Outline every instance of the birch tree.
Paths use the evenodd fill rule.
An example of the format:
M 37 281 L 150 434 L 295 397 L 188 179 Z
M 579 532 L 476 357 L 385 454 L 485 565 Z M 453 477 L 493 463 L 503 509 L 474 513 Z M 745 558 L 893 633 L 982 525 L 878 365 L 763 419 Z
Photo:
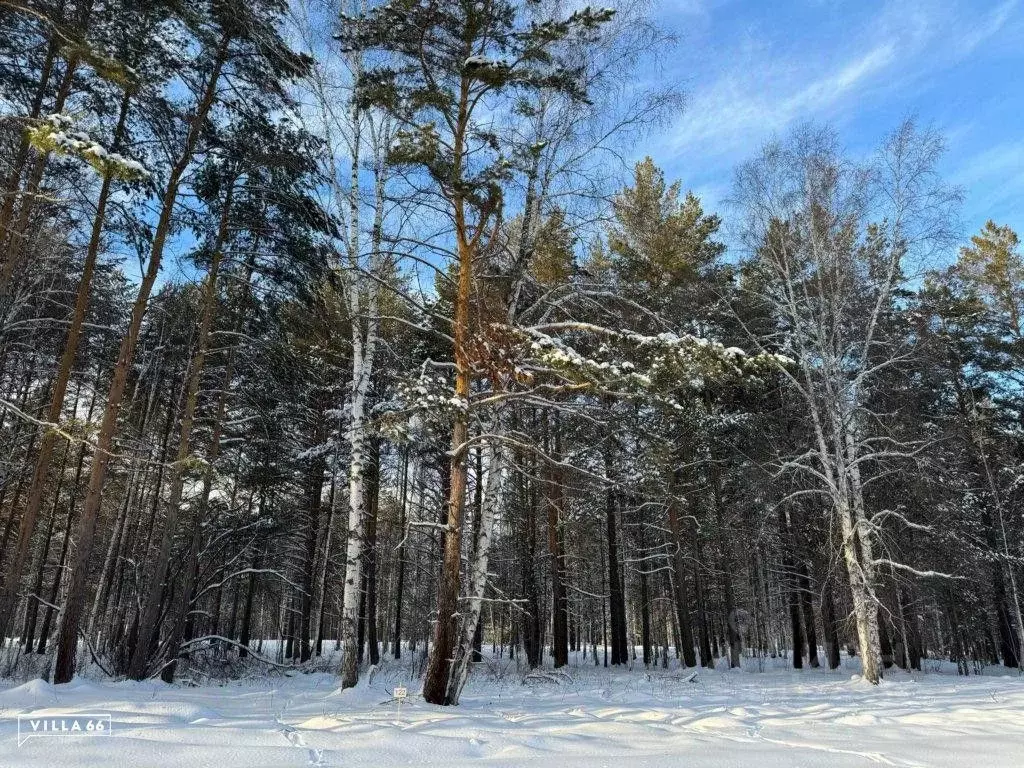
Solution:
M 800 455 L 785 457 L 781 469 L 808 474 L 838 531 L 842 559 L 847 571 L 864 679 L 877 685 L 882 673 L 878 617 L 878 568 L 888 564 L 878 549 L 882 518 L 866 507 L 864 491 L 869 464 L 909 457 L 922 446 L 892 441 L 876 428 L 878 415 L 870 409 L 870 395 L 881 373 L 914 353 L 911 340 L 889 335 L 887 321 L 895 310 L 899 292 L 915 269 L 919 271 L 947 240 L 955 197 L 938 179 L 934 168 L 942 150 L 941 140 L 906 123 L 890 136 L 873 160 L 861 165 L 844 157 L 831 131 L 807 128 L 788 141 L 767 146 L 760 157 L 737 170 L 735 199 L 742 217 L 744 242 L 752 256 L 741 290 L 756 294 L 776 316 L 774 332 L 750 339 L 762 349 L 778 350 L 793 358 L 793 367 L 783 366 L 783 373 L 806 407 L 813 440 Z
M 365 0 L 340 3 L 338 35 L 345 42 L 339 51 L 336 43 L 321 33 L 316 10 L 303 2 L 297 21 L 304 45 L 319 59 L 305 87 L 311 97 L 310 118 L 323 138 L 327 150 L 322 157 L 323 171 L 330 189 L 330 208 L 342 223 L 337 240 L 339 256 L 335 267 L 349 322 L 352 352 L 343 430 L 348 447 L 347 492 L 347 531 L 340 630 L 342 654 L 341 680 L 343 689 L 358 683 L 358 626 L 367 492 L 367 450 L 372 428 L 369 408 L 379 344 L 381 284 L 395 267 L 384 240 L 388 174 L 384 156 L 394 134 L 390 117 L 374 108 L 355 93 L 364 73 L 364 43 L 351 37 L 351 28 L 360 25 L 367 12 Z M 373 184 L 369 196 L 362 175 L 369 168 Z

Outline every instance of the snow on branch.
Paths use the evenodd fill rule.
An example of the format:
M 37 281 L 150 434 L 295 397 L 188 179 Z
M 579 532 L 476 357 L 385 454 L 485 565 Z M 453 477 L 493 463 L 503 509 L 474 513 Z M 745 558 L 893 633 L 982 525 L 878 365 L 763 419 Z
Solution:
M 886 558 L 876 558 L 871 562 L 876 566 L 887 566 L 894 569 L 903 571 L 922 578 L 939 578 L 959 580 L 963 580 L 967 577 L 931 570 L 920 570 L 899 562 Z
M 307 594 L 301 587 L 288 579 L 279 571 L 275 569 L 255 568 L 246 568 L 237 571 L 227 576 L 220 581 L 208 585 L 191 599 L 193 603 L 204 594 L 212 590 L 219 588 L 232 579 L 239 576 L 247 574 L 270 574 L 274 575 L 282 581 L 297 590 L 303 594 Z
M 902 514 L 893 510 L 883 510 L 871 516 L 871 523 L 878 525 L 884 520 L 891 517 L 897 520 L 907 527 L 916 530 L 929 533 L 933 533 L 935 529 L 931 526 L 913 522 Z
M 38 124 L 28 130 L 28 139 L 31 144 L 42 152 L 53 152 L 61 155 L 77 157 L 85 161 L 103 176 L 108 176 L 128 181 L 147 179 L 150 175 L 149 170 L 139 162 L 123 155 L 109 150 L 82 131 L 73 131 L 73 119 L 66 115 L 54 113 L 41 120 Z

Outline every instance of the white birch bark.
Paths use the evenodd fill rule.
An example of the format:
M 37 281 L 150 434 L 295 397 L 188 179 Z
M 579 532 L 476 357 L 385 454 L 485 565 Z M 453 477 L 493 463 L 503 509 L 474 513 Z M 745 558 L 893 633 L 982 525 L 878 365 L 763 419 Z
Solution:
M 831 503 L 842 534 L 841 551 L 847 570 L 864 679 L 874 684 L 880 680 L 880 641 L 874 597 L 869 524 L 866 518 L 856 459 L 858 442 L 850 410 L 843 407 L 849 400 L 849 393 L 836 391 L 834 384 L 845 379 L 837 358 L 835 340 L 819 324 L 808 321 L 804 310 L 810 303 L 805 296 L 799 295 L 787 253 L 784 248 L 775 266 L 783 296 L 780 304 L 794 325 L 793 340 L 798 351 L 799 375 L 790 378 L 804 397 L 813 428 L 816 446 L 817 474 Z M 817 257 L 819 265 L 827 258 L 819 250 Z M 857 550 L 857 539 L 863 547 L 859 556 Z
M 483 449 L 486 455 L 486 477 L 479 529 L 474 544 L 474 557 L 469 569 L 469 584 L 462 616 L 461 629 L 449 677 L 447 696 L 449 704 L 456 705 L 468 677 L 469 663 L 473 654 L 473 641 L 480 617 L 487 580 L 490 547 L 492 538 L 496 511 L 501 485 L 503 456 L 499 438 L 486 441 Z
M 333 462 L 331 485 L 332 491 L 327 521 L 320 531 L 320 537 L 316 546 L 314 574 L 312 587 L 311 626 L 311 634 L 312 642 L 316 643 L 321 634 L 321 619 L 325 597 L 325 585 L 335 527 L 339 515 L 341 492 L 339 485 L 338 470 L 339 460 L 336 450 Z
M 364 457 L 366 442 L 366 398 L 369 387 L 376 344 L 376 282 L 365 277 L 361 246 L 359 178 L 365 116 L 350 91 L 347 109 L 336 109 L 337 89 L 331 67 L 325 66 L 315 69 L 309 81 L 320 114 L 320 126 L 329 149 L 326 169 L 339 215 L 345 220 L 344 233 L 340 237 L 345 255 L 340 258 L 343 298 L 351 321 L 352 367 L 348 388 L 349 414 L 345 437 L 350 447 L 350 462 L 347 473 L 348 493 L 347 537 L 345 547 L 344 591 L 339 607 L 341 613 L 337 646 L 342 649 L 341 682 L 343 688 L 354 686 L 358 680 L 356 632 L 363 543 Z M 312 11 L 301 1 L 298 5 L 304 16 L 298 27 L 311 51 L 316 48 L 319 32 Z M 348 190 L 341 185 L 342 170 L 335 159 L 340 155 L 334 148 L 339 145 L 347 147 L 350 160 Z M 351 85 L 357 82 L 362 69 L 362 57 L 358 50 L 344 55 L 349 68 Z M 365 8 L 365 0 L 352 2 L 354 14 L 361 15 Z M 323 551 L 317 574 L 326 569 L 328 552 Z M 367 270 L 372 271 L 376 247 Z M 331 523 L 341 515 L 334 513 L 332 504 Z M 329 546 L 329 530 L 324 545 Z
M 365 466 L 368 425 L 367 403 L 379 335 L 378 303 L 379 285 L 375 277 L 381 272 L 381 249 L 385 184 L 382 150 L 379 146 L 375 166 L 374 218 L 369 245 L 369 255 L 364 268 L 360 247 L 361 243 L 358 184 L 361 134 L 361 119 L 358 107 L 352 105 L 353 152 L 349 196 L 349 262 L 350 274 L 344 284 L 352 331 L 352 357 L 353 365 L 350 389 L 350 419 L 348 433 L 350 446 L 348 531 L 341 625 L 342 667 L 342 688 L 352 687 L 358 682 L 357 647 L 357 629 L 360 598 L 359 589 L 363 555 L 366 496 Z
M 884 340 L 884 320 L 909 263 L 928 255 L 929 249 L 941 241 L 949 195 L 931 180 L 938 145 L 927 135 L 919 136 L 906 124 L 889 139 L 877 161 L 866 167 L 853 167 L 836 154 L 831 134 L 798 134 L 781 154 L 770 153 L 741 172 L 740 194 L 746 197 L 752 246 L 759 252 L 759 260 L 771 273 L 763 296 L 785 319 L 788 329 L 780 335 L 795 355 L 797 368 L 782 372 L 806 404 L 815 444 L 784 465 L 815 477 L 842 534 L 839 553 L 846 564 L 865 679 L 876 684 L 882 675 L 876 585 L 879 522 L 869 515 L 865 501 L 860 464 L 909 455 L 899 448 L 879 448 L 873 437 L 873 415 L 869 411 L 869 386 L 879 372 L 903 357 Z M 872 253 L 860 253 L 846 242 L 844 232 L 853 227 L 862 237 L 872 219 L 877 220 L 876 233 L 883 234 Z M 796 238 L 773 228 L 784 221 Z
M 345 282 L 346 298 L 351 320 L 352 348 L 352 376 L 350 384 L 350 416 L 348 434 L 350 449 L 350 461 L 348 474 L 349 502 L 344 587 L 340 633 L 342 652 L 342 688 L 353 687 L 358 682 L 357 647 L 357 629 L 363 536 L 365 424 L 365 403 L 370 374 L 364 341 L 363 325 L 360 319 L 361 277 L 358 270 L 360 249 L 358 180 L 359 172 L 361 129 L 360 111 L 353 101 L 352 114 L 352 158 L 349 197 L 349 240 L 348 244 L 351 273 Z M 358 66 L 353 76 L 358 77 Z

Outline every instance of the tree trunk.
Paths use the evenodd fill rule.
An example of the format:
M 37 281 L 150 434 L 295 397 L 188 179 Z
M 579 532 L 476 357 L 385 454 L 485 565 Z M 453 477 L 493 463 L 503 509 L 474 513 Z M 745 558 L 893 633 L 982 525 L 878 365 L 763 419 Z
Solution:
M 201 319 L 195 342 L 196 350 L 190 364 L 184 398 L 184 408 L 181 418 L 179 440 L 176 458 L 171 470 L 169 495 L 166 508 L 164 528 L 151 582 L 139 623 L 139 636 L 129 665 L 128 676 L 135 680 L 145 679 L 148 674 L 150 645 L 159 628 L 158 621 L 174 537 L 178 532 L 178 519 L 181 509 L 187 464 L 191 456 L 191 438 L 202 375 L 209 346 L 209 338 L 216 310 L 219 270 L 228 233 L 233 190 L 233 183 L 228 189 L 222 210 L 211 261 L 202 296 Z
M 321 505 L 326 465 L 326 458 L 320 454 L 312 460 L 308 469 L 307 484 L 307 498 L 308 520 L 304 533 L 306 546 L 302 572 L 303 576 L 303 592 L 301 596 L 300 645 L 300 662 L 308 662 L 312 652 L 311 633 L 314 620 L 313 615 L 316 574 L 317 545 L 320 540 L 321 514 Z M 318 418 L 313 433 L 313 445 L 320 444 L 325 437 L 324 420 Z
M 667 507 L 668 520 L 673 552 L 672 557 L 673 579 L 675 591 L 674 602 L 679 626 L 683 664 L 689 668 L 697 665 L 686 588 L 685 565 L 683 554 L 683 543 L 676 496 L 678 492 L 680 472 L 676 470 L 673 474 L 673 482 L 671 486 L 672 498 L 670 498 Z
M 548 473 L 549 478 L 545 488 L 546 492 L 548 542 L 552 588 L 552 612 L 553 616 L 552 633 L 552 653 L 554 668 L 568 665 L 568 652 L 567 609 L 565 578 L 565 561 L 562 547 L 561 514 L 563 502 L 563 487 L 561 473 L 557 469 Z M 560 461 L 560 445 L 559 424 L 557 417 L 554 426 L 554 446 L 552 457 L 555 461 Z
M 250 572 L 247 586 L 245 603 L 242 616 L 239 637 L 240 648 L 239 649 L 239 657 L 244 658 L 248 656 L 251 639 L 252 615 L 252 609 L 257 586 L 257 574 L 254 572 Z M 253 569 L 258 568 L 260 561 L 258 557 L 254 557 L 252 564 Z
M 450 480 L 442 571 L 437 598 L 437 621 L 423 691 L 425 700 L 434 704 L 448 704 L 449 677 L 458 630 L 457 621 L 461 558 L 462 527 L 466 492 L 468 424 L 464 409 L 457 409 L 452 431 L 451 447 Z M 465 223 L 457 224 L 458 229 L 459 277 L 455 306 L 454 335 L 456 378 L 454 396 L 459 402 L 469 403 L 471 374 L 467 345 L 469 338 L 468 324 L 473 252 L 465 234 Z
M 33 648 L 39 602 L 38 597 L 41 593 L 45 570 L 50 550 L 55 522 L 58 514 L 59 504 L 63 487 L 64 477 L 71 446 L 71 441 L 66 441 L 59 465 L 57 483 L 53 493 L 53 498 L 42 548 L 37 566 L 35 570 L 35 578 L 32 585 L 29 601 L 26 605 L 25 627 L 22 634 L 22 642 L 27 653 Z M 76 409 L 81 387 L 76 395 L 75 402 Z
M 818 668 L 820 664 L 818 657 L 818 646 L 815 621 L 811 596 L 811 587 L 807 568 L 804 562 L 797 563 L 801 607 L 810 668 Z
M 713 448 L 709 447 L 710 457 L 709 475 L 711 482 L 712 499 L 718 531 L 718 542 L 721 554 L 721 562 L 720 569 L 722 576 L 727 641 L 729 646 L 729 668 L 739 668 L 741 664 L 742 639 L 738 624 L 737 609 L 735 605 L 732 579 L 733 563 L 730 540 L 725 523 L 724 504 L 722 496 L 722 488 L 721 477 Z
M 835 606 L 830 583 L 826 580 L 822 585 L 822 621 L 825 637 L 825 645 L 829 668 L 833 670 L 840 666 L 841 660 L 840 640 L 838 634 L 838 625 Z
M 801 615 L 800 584 L 796 565 L 793 558 L 789 553 L 794 546 L 790 532 L 788 514 L 780 504 L 777 508 L 777 514 L 781 545 L 784 553 L 781 561 L 790 621 L 793 654 L 792 659 L 792 666 L 796 669 L 803 669 L 804 638 Z
M 899 601 L 901 622 L 903 627 L 904 647 L 906 658 L 906 664 L 909 669 L 920 671 L 922 654 L 920 629 L 917 615 L 914 613 L 910 598 L 911 593 L 899 587 L 897 593 Z
M 378 331 L 377 306 L 378 286 L 374 280 L 355 277 L 346 285 L 348 307 L 352 320 L 352 376 L 350 384 L 351 412 L 348 436 L 351 449 L 349 473 L 349 506 L 343 600 L 340 627 L 340 644 L 342 649 L 341 688 L 353 687 L 357 683 L 359 646 L 357 637 L 363 546 L 366 487 L 365 468 L 368 433 L 366 403 L 374 365 Z M 352 99 L 353 148 L 348 202 L 350 223 L 348 247 L 350 262 L 357 274 L 360 268 L 359 187 L 361 132 L 360 110 L 356 99 Z M 383 213 L 383 168 L 378 157 L 375 175 L 375 212 L 370 246 L 372 254 L 380 253 Z M 361 71 L 361 58 L 357 55 L 353 61 L 356 75 Z M 371 261 L 370 273 L 374 272 L 375 256 Z M 360 319 L 364 313 L 367 317 L 365 327 Z M 366 301 L 365 312 L 362 306 L 363 293 Z
M 410 462 L 410 447 L 406 446 L 403 451 L 400 500 L 400 510 L 399 531 L 400 541 L 397 551 L 397 570 L 395 594 L 394 631 L 392 649 L 395 660 L 399 660 L 401 656 L 402 624 L 402 615 L 406 562 L 406 541 L 407 537 L 406 526 L 409 498 L 409 486 L 410 480 L 414 485 L 418 480 L 418 473 L 415 468 L 416 464 Z
M 71 530 L 76 502 L 76 498 L 84 466 L 86 451 L 86 445 L 83 441 L 79 449 L 74 477 L 71 490 L 68 496 L 67 508 L 60 552 L 49 595 L 42 628 L 40 632 L 36 652 L 40 655 L 44 654 L 54 613 L 54 608 L 50 607 L 56 603 L 65 569 L 65 565 L 71 534 Z M 95 409 L 100 372 L 98 368 L 94 381 L 93 392 L 85 419 L 87 423 L 91 421 Z
M 326 614 L 327 586 L 327 577 L 333 545 L 335 525 L 338 518 L 339 499 L 341 495 L 338 485 L 338 472 L 340 458 L 336 449 L 332 468 L 327 522 L 322 528 L 316 547 L 316 561 L 313 583 L 313 596 L 312 617 L 315 622 L 313 654 L 321 656 L 325 630 L 324 622 Z
M 616 519 L 617 495 L 614 489 L 609 488 L 606 494 L 606 532 L 608 551 L 608 569 L 611 639 L 611 665 L 627 664 L 628 660 L 625 633 L 625 606 L 618 557 L 618 545 Z
M 843 542 L 842 550 L 849 577 L 859 649 L 864 679 L 873 684 L 877 684 L 881 677 L 880 654 L 880 642 L 877 624 L 877 612 L 870 592 L 868 576 L 861 564 L 854 537 L 853 522 L 851 518 L 852 510 L 841 508 L 837 510 L 839 518 Z
M 460 634 L 460 640 L 453 663 L 449 687 L 446 698 L 448 704 L 457 704 L 468 675 L 469 663 L 473 653 L 477 631 L 480 626 L 480 617 L 487 580 L 490 546 L 493 534 L 495 514 L 499 496 L 502 470 L 502 456 L 499 441 L 489 441 L 486 445 L 486 484 L 481 501 L 479 525 L 475 529 L 474 555 L 469 572 L 468 598 Z M 490 431 L 495 431 L 493 424 Z
M 369 443 L 369 451 L 370 455 L 366 480 L 367 491 L 366 541 L 364 552 L 366 590 L 365 595 L 365 606 L 366 636 L 370 663 L 376 665 L 380 663 L 377 626 L 377 531 L 380 485 L 380 450 L 379 439 L 375 437 Z
M 522 638 L 528 666 L 532 669 L 540 665 L 540 608 L 534 568 L 537 544 L 536 504 L 533 495 L 533 484 L 529 483 L 525 474 L 518 473 L 520 495 L 519 508 L 524 511 L 523 520 L 524 529 L 520 538 L 519 558 L 523 595 L 526 602 L 525 614 L 522 621 Z M 517 426 L 513 421 L 512 429 L 516 430 Z M 531 477 L 536 472 L 529 472 Z
M 712 648 L 711 643 L 707 605 L 708 599 L 708 592 L 705 580 L 702 573 L 703 551 L 700 534 L 695 520 L 691 524 L 691 536 L 695 558 L 692 570 L 694 587 L 693 592 L 697 623 L 698 658 L 701 666 L 712 669 L 715 667 L 715 654 Z M 696 502 L 693 509 L 696 513 Z
M 645 668 L 650 666 L 652 662 L 652 653 L 650 607 L 650 601 L 648 589 L 648 581 L 647 574 L 642 568 L 639 575 L 640 581 L 641 621 L 641 637 L 643 660 Z

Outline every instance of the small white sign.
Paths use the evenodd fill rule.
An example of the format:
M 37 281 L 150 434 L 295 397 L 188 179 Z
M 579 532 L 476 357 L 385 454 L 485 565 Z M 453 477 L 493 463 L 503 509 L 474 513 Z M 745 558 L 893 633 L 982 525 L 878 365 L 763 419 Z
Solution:
M 402 703 L 407 699 L 407 688 L 403 686 L 396 686 L 393 690 L 393 699 L 396 703 L 397 709 L 397 715 L 400 721 L 401 715 Z

